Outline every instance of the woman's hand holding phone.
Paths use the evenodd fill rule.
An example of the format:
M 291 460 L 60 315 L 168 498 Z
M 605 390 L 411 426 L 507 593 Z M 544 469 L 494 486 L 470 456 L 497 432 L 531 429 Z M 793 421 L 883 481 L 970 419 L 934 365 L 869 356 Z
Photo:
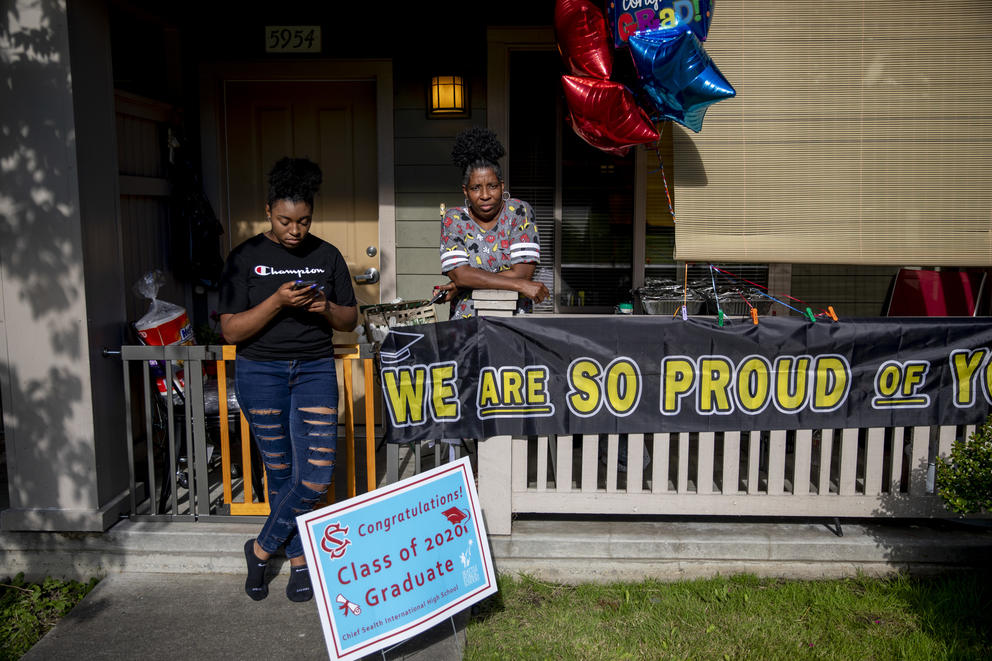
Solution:
M 298 280 L 284 283 L 276 292 L 282 307 L 307 308 L 311 305 L 316 293 L 319 291 L 315 281 L 309 280 Z
M 315 287 L 312 291 L 312 296 L 307 307 L 307 311 L 319 314 L 323 314 L 328 310 L 330 306 L 322 287 Z

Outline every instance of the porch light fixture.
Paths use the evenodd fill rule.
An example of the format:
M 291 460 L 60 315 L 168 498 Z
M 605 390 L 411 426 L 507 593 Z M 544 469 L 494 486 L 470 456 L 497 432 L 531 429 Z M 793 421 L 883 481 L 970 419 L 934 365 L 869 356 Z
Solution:
M 432 118 L 465 117 L 469 116 L 468 103 L 468 90 L 464 77 L 457 75 L 440 75 L 432 77 L 428 92 L 428 116 Z

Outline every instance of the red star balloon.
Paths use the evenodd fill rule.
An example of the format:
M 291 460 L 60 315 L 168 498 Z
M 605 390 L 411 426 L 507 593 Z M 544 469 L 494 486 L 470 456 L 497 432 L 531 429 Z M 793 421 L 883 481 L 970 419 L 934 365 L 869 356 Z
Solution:
M 589 0 L 557 0 L 555 7 L 554 22 L 558 46 L 566 67 L 573 73 L 577 75 L 603 79 L 609 79 L 612 69 L 612 57 L 605 17 L 599 7 Z
M 618 82 L 564 75 L 562 79 L 566 99 L 569 108 L 572 128 L 578 136 L 594 147 L 618 155 L 624 155 L 631 146 L 653 142 L 659 140 L 659 135 L 649 116 L 639 107 L 630 91 Z

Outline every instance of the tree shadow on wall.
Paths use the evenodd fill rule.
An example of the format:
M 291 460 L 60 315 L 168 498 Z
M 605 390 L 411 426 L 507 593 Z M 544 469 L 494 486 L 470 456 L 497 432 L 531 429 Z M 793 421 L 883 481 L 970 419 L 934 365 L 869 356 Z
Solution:
M 79 214 L 76 180 L 63 155 L 74 148 L 72 99 L 64 11 L 57 0 L 42 0 L 27 7 L 8 2 L 0 13 L 0 57 L 3 61 L 4 108 L 0 116 L 0 272 L 3 282 L 2 316 L 6 334 L 17 333 L 18 319 L 31 318 L 33 327 L 47 327 L 47 337 L 36 337 L 31 351 L 64 357 L 66 366 L 35 372 L 26 367 L 22 356 L 0 355 L 8 465 L 11 473 L 10 492 L 14 506 L 43 507 L 52 502 L 92 502 L 82 491 L 94 487 L 93 464 L 70 421 L 82 400 L 85 375 L 75 367 L 85 351 L 80 326 L 86 320 L 70 313 L 70 308 L 83 293 L 83 263 L 78 225 L 73 219 Z M 43 484 L 73 493 L 54 493 L 44 502 L 24 503 L 24 499 L 38 494 Z M 39 429 L 47 430 L 37 441 L 14 440 L 21 434 L 36 434 Z M 7 348 L 26 345 L 23 341 L 12 343 L 8 334 Z

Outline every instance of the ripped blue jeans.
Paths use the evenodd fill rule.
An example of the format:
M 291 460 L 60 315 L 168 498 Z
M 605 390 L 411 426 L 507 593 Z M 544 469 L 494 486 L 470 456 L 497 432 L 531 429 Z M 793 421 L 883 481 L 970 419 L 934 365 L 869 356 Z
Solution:
M 326 492 L 332 478 L 336 454 L 338 389 L 334 358 L 309 360 L 255 361 L 238 356 L 236 360 L 236 393 L 239 404 L 249 423 L 266 471 L 270 512 L 257 539 L 259 546 L 271 555 L 284 545 L 287 558 L 303 556 L 302 542 L 297 532 L 296 517 L 312 510 Z

